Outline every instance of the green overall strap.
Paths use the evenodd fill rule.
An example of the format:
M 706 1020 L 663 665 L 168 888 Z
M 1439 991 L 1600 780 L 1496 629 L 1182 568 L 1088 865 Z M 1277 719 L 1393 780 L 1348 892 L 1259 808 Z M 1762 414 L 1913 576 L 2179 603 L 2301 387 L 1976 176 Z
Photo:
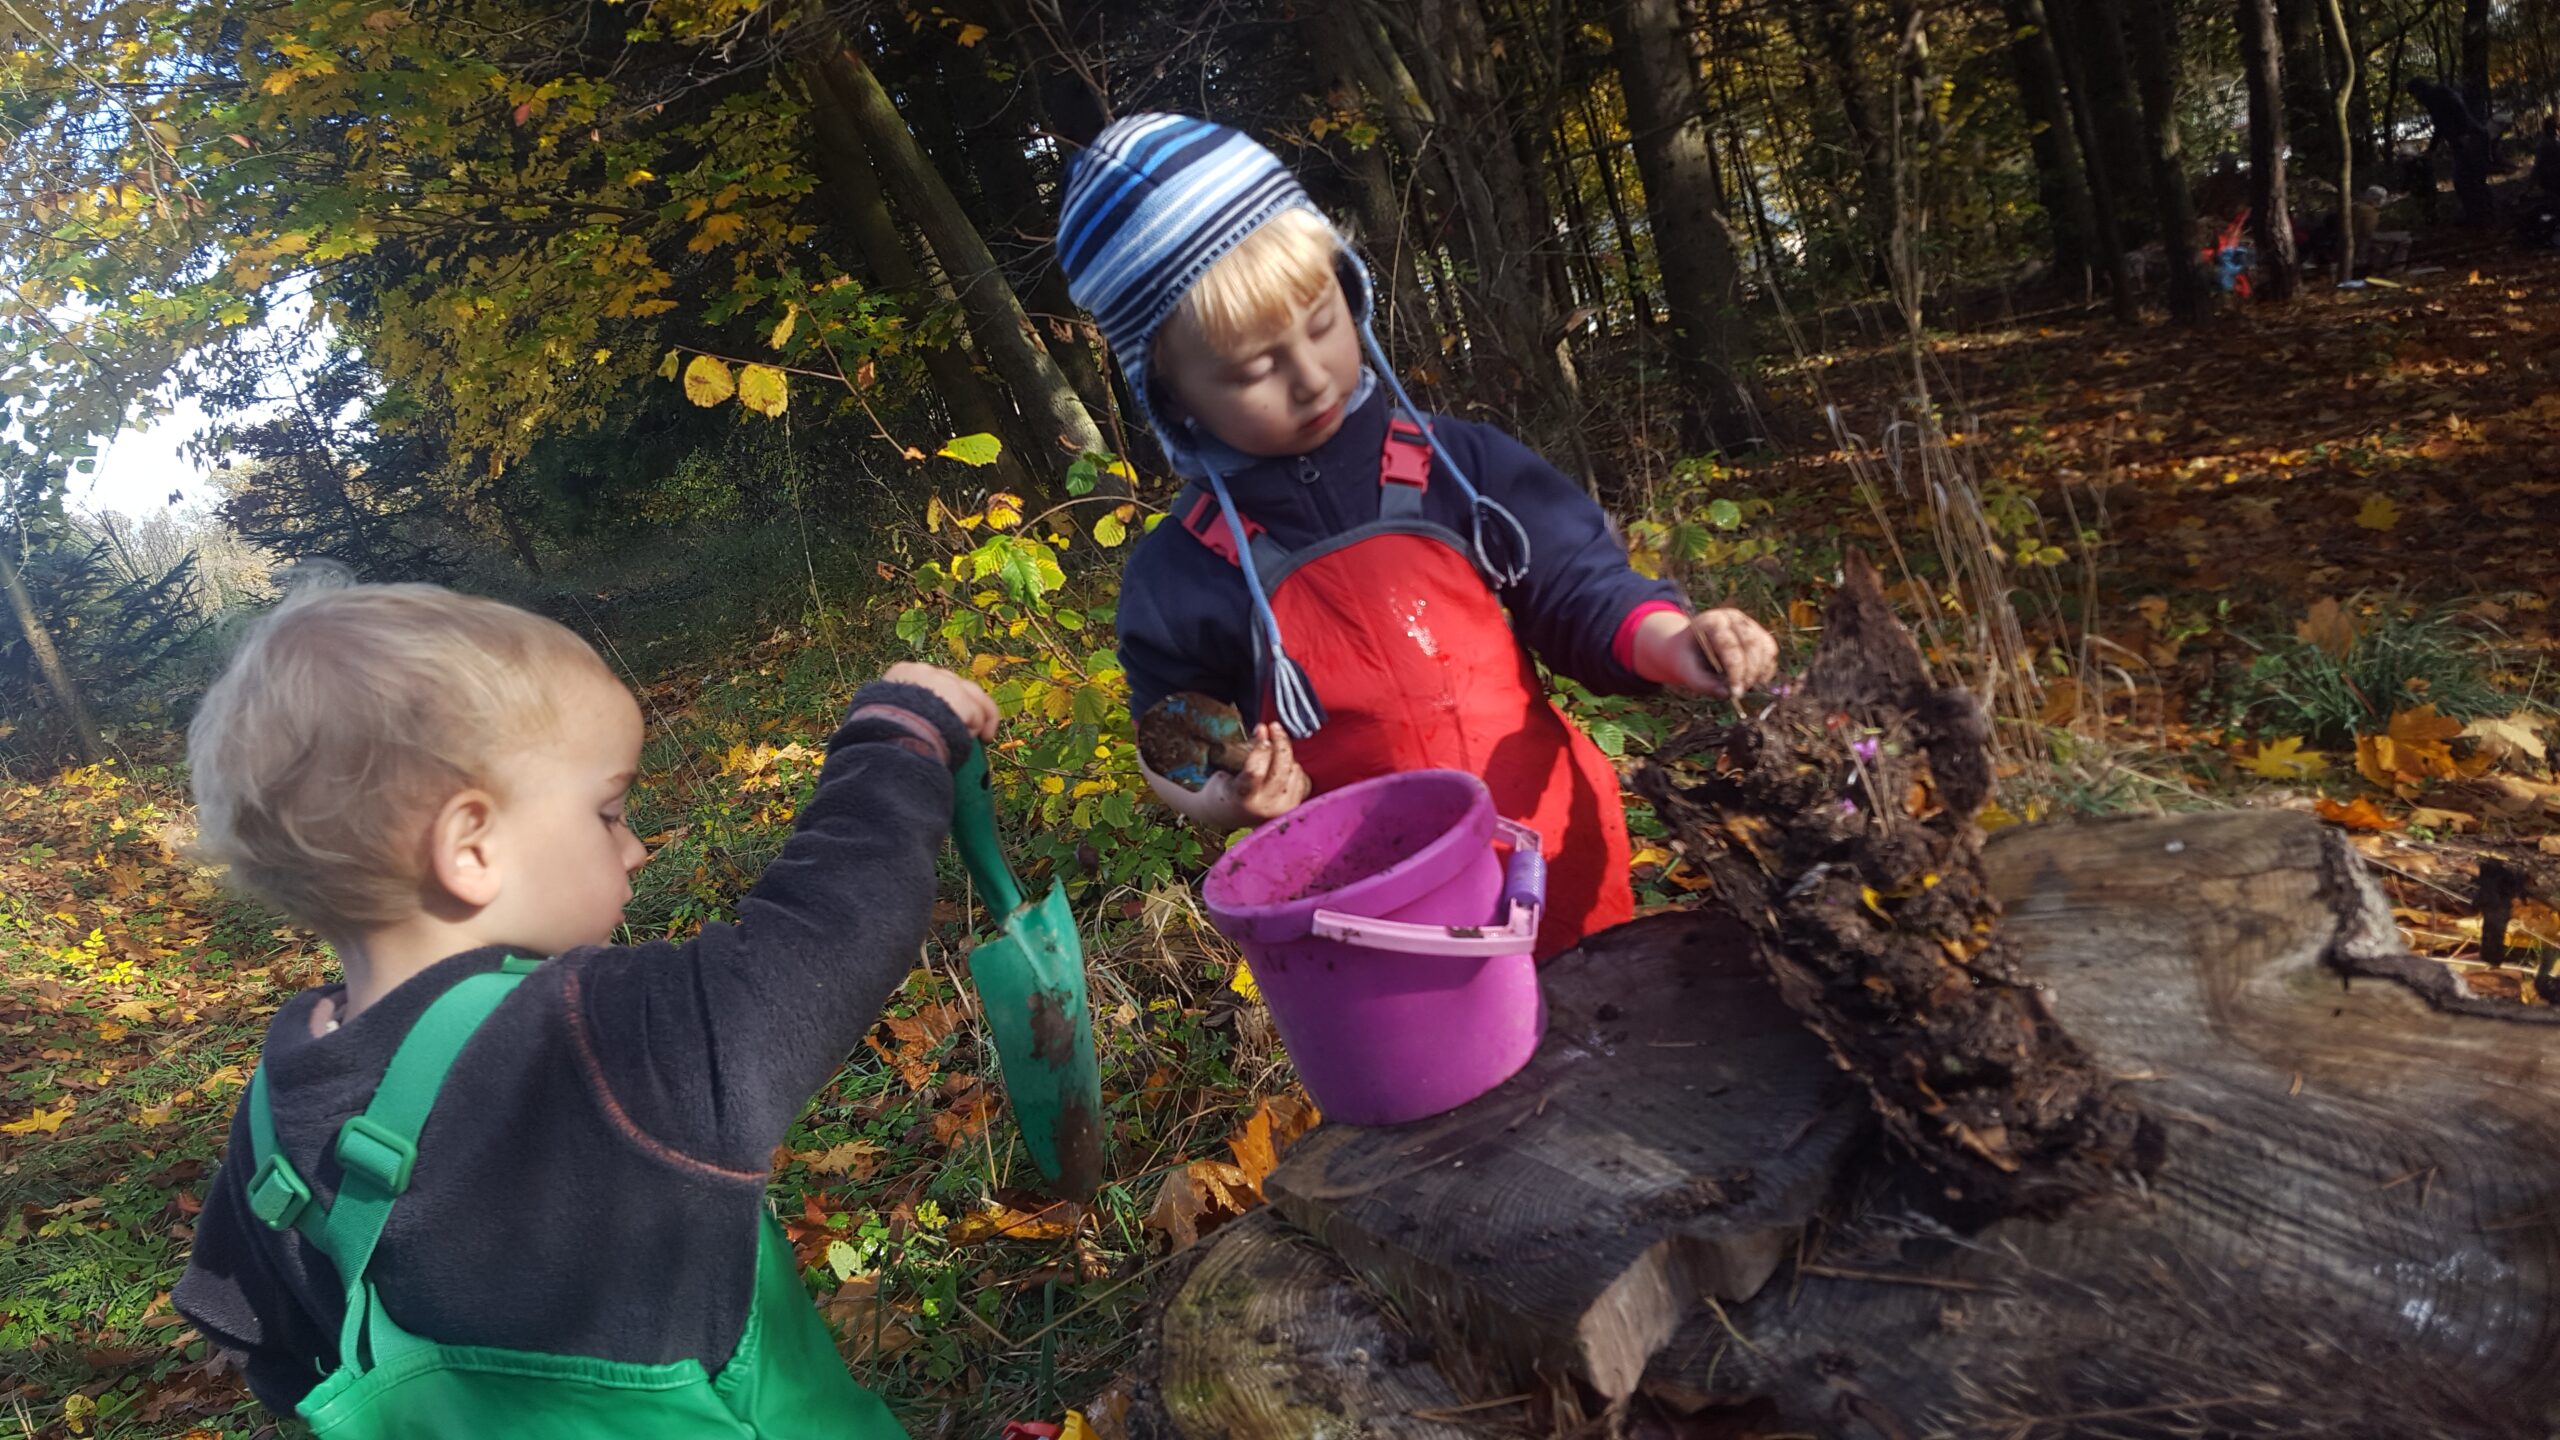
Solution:
M 499 970 L 462 979 L 431 1004 L 402 1039 L 367 1109 L 343 1124 L 335 1150 L 343 1170 L 340 1187 L 323 1218 L 305 1205 L 296 1226 L 333 1261 L 347 1290 L 347 1310 L 341 1333 L 340 1366 L 368 1369 L 362 1346 L 370 1319 L 374 1335 L 383 1339 L 402 1333 L 382 1315 L 366 1273 L 394 1202 L 410 1185 L 418 1139 L 450 1067 L 483 1021 L 537 963 L 509 957 Z

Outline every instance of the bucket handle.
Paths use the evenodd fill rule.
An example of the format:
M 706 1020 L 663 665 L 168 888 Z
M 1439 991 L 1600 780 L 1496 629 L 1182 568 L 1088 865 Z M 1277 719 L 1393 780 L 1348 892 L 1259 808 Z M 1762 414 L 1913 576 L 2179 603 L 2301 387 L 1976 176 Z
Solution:
M 1451 958 L 1487 958 L 1523 953 L 1533 948 L 1544 900 L 1546 869 L 1539 832 L 1518 822 L 1497 818 L 1496 828 L 1512 847 L 1501 897 L 1508 923 L 1496 927 L 1427 925 L 1354 916 L 1331 910 L 1317 910 L 1311 923 L 1318 938 L 1369 948 Z

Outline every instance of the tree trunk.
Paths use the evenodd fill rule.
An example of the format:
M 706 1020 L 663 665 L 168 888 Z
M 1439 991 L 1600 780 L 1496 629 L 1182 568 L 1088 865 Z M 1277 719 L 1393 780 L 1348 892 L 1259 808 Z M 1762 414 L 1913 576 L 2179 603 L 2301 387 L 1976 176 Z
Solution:
M 2335 168 L 2327 149 L 2334 139 L 2332 89 L 2322 10 L 2325 0 L 2276 0 L 2278 25 L 2283 38 L 2282 72 L 2285 80 L 2286 129 L 2296 152 L 2290 157 L 2297 174 L 2326 173 Z
M 2352 99 L 2357 82 L 2358 60 L 2351 32 L 2340 0 L 2324 0 L 2331 41 L 2340 53 L 2340 78 L 2334 94 L 2334 116 L 2337 141 L 2339 256 L 2337 280 L 2342 286 L 2354 279 L 2356 246 L 2354 169 L 2356 150 L 2352 116 Z
M 2050 32 L 2028 0 L 2007 0 L 2007 18 L 2011 32 L 2010 58 L 2019 89 L 2021 106 L 2031 126 L 2031 149 L 2037 173 L 2040 204 L 2045 214 L 2056 275 L 2079 284 L 2085 296 L 2090 286 L 2090 248 L 2094 226 L 2087 176 L 2081 164 L 2059 61 Z
M 2106 170 L 2120 226 L 2132 234 L 2148 228 L 2153 210 L 2141 108 L 2134 92 L 2132 62 L 2124 34 L 2122 0 L 2064 0 L 2059 6 L 2048 1 L 2047 14 L 2065 21 L 2065 35 L 2078 56 L 2073 73 L 2075 87 L 2084 91 L 2098 123 L 2097 152 L 2091 166 Z
M 1637 227 L 1633 226 L 1619 171 L 1621 144 L 1605 134 L 1597 106 L 1592 102 L 1588 86 L 1580 96 L 1581 111 L 1613 225 L 1624 286 L 1639 335 L 1652 335 L 1656 322 L 1653 291 L 1641 262 Z
M 1094 419 L 1042 343 L 990 250 L 897 112 L 893 102 L 859 52 L 848 43 L 819 62 L 880 175 L 918 224 L 954 283 L 974 337 L 1013 394 L 1033 432 L 1036 454 L 1024 456 L 1026 464 L 1051 490 L 1067 456 L 1109 448 Z
M 2129 0 L 2132 43 L 2142 107 L 2157 233 L 2161 238 L 2171 316 L 2184 324 L 2202 319 L 2205 297 L 2196 259 L 2195 221 L 2176 107 L 2178 39 L 2174 7 L 2166 0 Z
M 7 603 L 24 637 L 42 680 L 59 707 L 85 762 L 94 764 L 108 757 L 106 749 L 82 691 L 70 674 L 39 615 L 13 554 L 10 538 L 0 534 L 0 591 L 5 591 Z
M 2282 302 L 2294 297 L 2298 280 L 2286 180 L 2286 133 L 2281 39 L 2273 0 L 2237 0 L 2237 26 L 2248 89 L 2251 163 L 2251 227 L 2268 301 Z
M 892 213 L 875 166 L 846 103 L 823 66 L 812 66 L 807 75 L 821 171 L 835 199 L 834 206 L 882 288 L 902 294 L 910 304 L 924 304 L 933 292 Z M 1044 487 L 1033 475 L 1020 418 L 1008 412 L 960 348 L 950 345 L 922 345 L 920 357 L 957 434 L 993 433 L 1007 442 L 997 461 L 996 479 L 1007 488 L 1020 492 Z
M 1748 352 L 1747 332 L 1739 311 L 1738 278 L 1730 235 L 1721 212 L 1722 193 L 1692 52 L 1678 0 L 1613 0 L 1609 19 L 1670 319 L 1670 347 L 1691 401 L 1686 409 L 1702 443 L 1739 440 L 1743 407 L 1737 368 Z
M 2052 30 L 2046 0 L 2021 0 L 2035 26 L 2056 37 L 2058 59 L 2067 81 L 2067 96 L 2090 190 L 2102 265 L 2108 278 L 2114 317 L 2121 323 L 2133 324 L 2138 318 L 2113 176 L 2103 158 L 2098 115 L 2085 80 L 2083 46 Z
M 1859 175 L 1857 230 L 1869 261 L 1869 284 L 1889 284 L 1895 232 L 1901 220 L 1894 185 L 1889 127 L 1867 78 L 1853 0 L 1817 0 L 1814 10 L 1815 39 L 1840 99 L 1842 119 Z
M 2473 114 L 2486 118 L 2491 112 L 2491 0 L 2463 0 L 2460 58 L 2462 87 Z

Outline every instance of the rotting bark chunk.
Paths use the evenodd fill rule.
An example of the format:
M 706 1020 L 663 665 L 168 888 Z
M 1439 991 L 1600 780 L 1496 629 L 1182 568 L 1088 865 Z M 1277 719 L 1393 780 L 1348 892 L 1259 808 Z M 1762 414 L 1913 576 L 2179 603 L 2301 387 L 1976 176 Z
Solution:
M 1981 867 L 1982 834 L 1972 818 L 1989 791 L 1988 725 L 1967 693 L 1934 687 L 1913 641 L 1891 613 L 1872 565 L 1853 554 L 1805 683 L 1758 718 L 1737 725 L 1693 727 L 1658 752 L 1636 783 L 1715 881 L 1715 894 L 1755 931 L 1784 999 L 1830 1047 L 1837 1062 L 1864 1082 L 1887 1125 L 1968 1200 L 2005 1213 L 2049 1214 L 2106 1187 L 2117 1173 L 2150 1173 L 2162 1160 L 2162 1131 L 2119 1094 L 2019 976 Z

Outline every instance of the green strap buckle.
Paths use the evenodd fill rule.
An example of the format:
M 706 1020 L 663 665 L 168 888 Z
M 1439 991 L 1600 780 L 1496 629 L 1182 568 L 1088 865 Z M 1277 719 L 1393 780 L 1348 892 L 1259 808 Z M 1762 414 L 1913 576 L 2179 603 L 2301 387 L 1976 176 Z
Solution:
M 416 1147 L 410 1140 L 362 1114 L 351 1117 L 341 1129 L 336 1151 L 341 1164 L 352 1174 L 364 1177 L 388 1196 L 400 1196 L 408 1187 L 416 1157 Z
M 281 1231 L 291 1228 L 313 1198 L 308 1187 L 282 1154 L 270 1154 L 260 1163 L 247 1188 L 247 1198 L 252 1213 L 268 1227 Z
M 502 959 L 500 969 L 502 973 L 513 975 L 527 975 L 537 971 L 544 962 L 538 958 L 527 958 L 509 955 Z

